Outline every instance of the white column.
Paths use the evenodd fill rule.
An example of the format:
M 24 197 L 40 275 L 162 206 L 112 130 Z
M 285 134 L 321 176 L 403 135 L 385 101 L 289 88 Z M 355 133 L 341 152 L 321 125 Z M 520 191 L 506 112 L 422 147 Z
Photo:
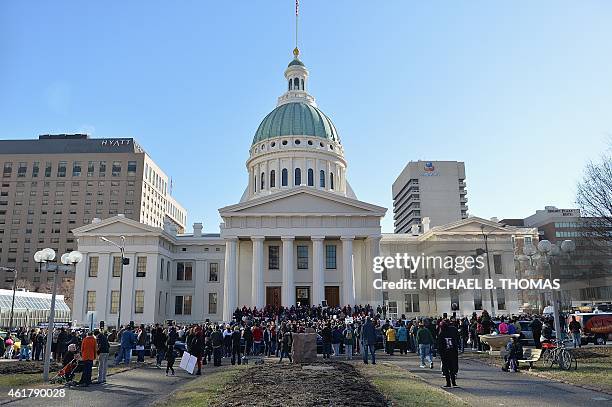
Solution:
M 382 304 L 383 298 L 381 290 L 374 289 L 373 284 L 374 279 L 379 278 L 381 275 L 373 272 L 373 259 L 380 255 L 380 245 L 381 235 L 375 236 L 369 236 L 367 239 L 369 248 L 369 252 L 367 256 L 367 263 L 365 267 L 364 273 L 370 277 L 366 279 L 368 286 L 369 284 L 368 291 L 373 294 L 370 297 L 370 303 L 374 305 Z
M 354 277 L 353 254 L 353 246 L 354 236 L 341 236 L 343 256 L 343 296 L 344 304 L 354 306 L 355 304 L 355 292 Z
M 237 306 L 237 266 L 236 261 L 237 237 L 225 238 L 226 243 L 225 258 L 223 308 L 223 321 L 231 321 L 233 318 L 233 314 Z
M 251 239 L 253 243 L 252 278 L 252 305 L 260 309 L 265 305 L 264 290 L 264 277 L 263 273 L 264 265 L 264 261 L 263 244 L 265 237 L 261 236 L 253 236 Z
M 290 307 L 296 305 L 294 278 L 294 236 L 281 236 L 283 250 L 282 257 L 282 290 L 281 299 L 283 307 Z
M 325 287 L 324 264 L 324 236 L 312 236 L 311 238 L 313 245 L 313 270 L 312 293 L 312 305 L 321 305 L 322 301 L 325 300 Z

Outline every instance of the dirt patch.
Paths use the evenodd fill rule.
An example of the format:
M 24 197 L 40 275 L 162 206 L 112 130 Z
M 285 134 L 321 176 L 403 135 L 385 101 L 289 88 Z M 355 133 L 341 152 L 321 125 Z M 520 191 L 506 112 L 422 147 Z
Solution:
M 214 406 L 268 406 L 272 407 L 289 406 L 311 407 L 320 406 L 330 407 L 371 406 L 386 406 L 390 405 L 389 401 L 377 390 L 351 365 L 339 362 L 324 363 L 320 362 L 301 365 L 285 364 L 279 364 L 272 362 L 246 370 L 236 378 L 224 392 L 224 397 Z M 304 369 L 303 366 L 316 367 Z
M 29 373 L 34 374 L 43 372 L 43 362 L 21 361 L 12 361 L 10 362 L 4 362 L 0 363 L 0 375 L 11 374 L 25 374 Z M 56 371 L 62 367 L 52 362 L 50 366 L 50 371 Z

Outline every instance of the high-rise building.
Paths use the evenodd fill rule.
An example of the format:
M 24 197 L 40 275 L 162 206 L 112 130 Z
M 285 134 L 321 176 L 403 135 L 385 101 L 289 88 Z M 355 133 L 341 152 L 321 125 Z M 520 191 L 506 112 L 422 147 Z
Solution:
M 547 240 L 560 246 L 564 240 L 573 240 L 577 249 L 569 255 L 560 257 L 553 265 L 552 273 L 554 278 L 561 278 L 562 305 L 566 307 L 606 303 L 612 300 L 612 268 L 610 264 L 609 249 L 605 248 L 596 242 L 589 230 L 589 218 L 581 216 L 580 208 L 560 209 L 554 206 L 547 206 L 542 210 L 536 210 L 535 214 L 529 216 L 524 219 L 503 219 L 500 223 L 512 226 L 521 226 L 538 228 L 539 240 Z
M 93 139 L 83 134 L 42 135 L 38 139 L 22 140 L 0 140 L 0 164 L 2 171 L 0 182 L 0 266 L 18 269 L 18 278 L 29 280 L 33 289 L 45 283 L 53 276 L 41 275 L 32 257 L 37 250 L 47 247 L 53 248 L 58 254 L 77 249 L 77 242 L 70 230 L 89 223 L 96 218 L 106 218 L 121 214 L 128 218 L 153 226 L 162 228 L 166 224 L 172 224 L 181 233 L 184 229 L 187 215 L 186 211 L 170 194 L 170 179 L 132 138 Z M 0 287 L 11 287 L 15 275 L 10 271 L 0 273 Z
M 468 218 L 467 196 L 465 177 L 465 167 L 463 162 L 451 161 L 419 161 L 409 162 L 392 185 L 394 220 L 395 233 L 406 233 L 410 232 L 412 225 L 419 225 L 424 217 L 429 217 L 431 227 L 445 224 Z

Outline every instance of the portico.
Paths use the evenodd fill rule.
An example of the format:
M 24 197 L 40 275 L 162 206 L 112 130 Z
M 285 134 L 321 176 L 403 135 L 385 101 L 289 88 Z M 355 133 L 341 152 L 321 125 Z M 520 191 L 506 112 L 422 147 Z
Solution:
M 374 275 L 371 269 L 372 257 L 378 255 L 378 242 L 380 238 L 380 221 L 385 209 L 350 198 L 304 187 L 300 187 L 220 209 L 220 214 L 224 221 L 221 226 L 221 237 L 226 241 L 226 251 L 223 308 L 224 319 L 231 319 L 233 313 L 237 307 L 252 306 L 259 308 L 274 304 L 280 294 L 280 305 L 288 307 L 298 304 L 320 305 L 325 302 L 336 305 L 379 302 L 370 288 Z M 328 208 L 318 213 L 307 213 L 314 206 Z

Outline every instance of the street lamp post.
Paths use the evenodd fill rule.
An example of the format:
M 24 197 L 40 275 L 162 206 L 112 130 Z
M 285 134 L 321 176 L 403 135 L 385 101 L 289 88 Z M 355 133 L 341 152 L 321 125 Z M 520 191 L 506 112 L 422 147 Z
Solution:
M 538 250 L 542 256 L 542 260 L 548 265 L 549 273 L 549 277 L 552 281 L 552 264 L 557 262 L 557 260 L 563 253 L 569 256 L 575 249 L 575 243 L 571 240 L 565 240 L 562 242 L 560 248 L 558 245 L 554 244 L 547 240 L 543 240 L 538 243 Z M 554 325 L 558 341 L 562 338 L 562 334 L 560 326 L 559 309 L 559 305 L 556 293 L 552 288 L 550 293 L 553 310 Z
M 121 256 L 121 261 L 119 281 L 119 290 L 118 307 L 117 326 L 116 328 L 118 333 L 120 329 L 121 318 L 122 292 L 123 270 L 125 262 L 125 240 L 126 240 L 125 236 L 120 236 L 121 244 L 116 243 L 111 240 L 103 236 L 99 239 L 110 244 L 116 247 L 120 250 Z
M 484 230 L 484 226 L 481 226 L 481 231 L 484 239 L 485 245 L 485 249 L 487 264 L 488 279 L 491 281 L 491 274 L 490 259 L 488 247 L 488 234 L 485 234 Z M 491 313 L 491 317 L 495 317 L 495 311 L 493 295 L 493 290 L 491 287 L 489 290 L 490 301 Z
M 0 270 L 5 271 L 11 271 L 15 274 L 14 275 L 12 298 L 10 316 L 8 330 L 8 334 L 10 335 L 13 323 L 14 313 L 14 308 L 15 298 L 17 286 L 17 269 L 14 268 L 0 267 Z
M 57 275 L 60 270 L 66 273 L 71 270 L 73 266 L 82 261 L 82 254 L 77 251 L 63 254 L 61 257 L 62 266 L 54 262 L 56 255 L 54 249 L 46 248 L 35 253 L 34 260 L 39 263 L 44 263 L 46 271 L 50 271 L 54 272 L 53 286 L 49 318 L 47 329 L 47 333 L 44 362 L 43 379 L 45 382 L 49 380 L 49 375 L 52 343 L 54 327 L 55 308 L 57 285 L 58 280 Z

